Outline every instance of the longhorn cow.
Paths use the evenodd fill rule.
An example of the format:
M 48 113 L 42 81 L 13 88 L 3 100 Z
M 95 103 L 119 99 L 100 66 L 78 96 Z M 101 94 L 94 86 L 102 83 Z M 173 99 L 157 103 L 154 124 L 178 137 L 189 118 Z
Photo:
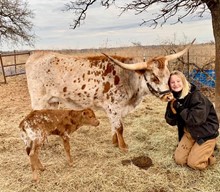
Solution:
M 113 57 L 109 55 L 80 58 L 68 55 L 60 54 L 53 52 L 36 51 L 28 59 L 26 63 L 26 71 L 28 87 L 30 95 L 32 109 L 36 110 L 45 109 L 58 108 L 58 105 L 71 109 L 78 110 L 97 107 L 104 109 L 110 121 L 112 129 L 112 142 L 121 149 L 126 151 L 128 147 L 125 142 L 123 136 L 123 126 L 122 117 L 126 116 L 132 110 L 139 104 L 146 95 L 152 94 L 164 100 L 172 99 L 172 95 L 169 91 L 168 84 L 167 84 L 170 73 L 167 66 L 169 61 L 173 60 L 185 54 L 193 42 L 180 52 L 171 55 L 154 57 L 144 62 L 135 63 L 132 58 Z

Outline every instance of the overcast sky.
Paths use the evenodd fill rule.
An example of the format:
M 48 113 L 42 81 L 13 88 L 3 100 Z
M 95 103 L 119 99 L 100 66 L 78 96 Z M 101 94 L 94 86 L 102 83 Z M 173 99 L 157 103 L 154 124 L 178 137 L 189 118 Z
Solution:
M 87 18 L 80 27 L 74 30 L 70 28 L 71 23 L 74 17 L 70 12 L 62 12 L 64 4 L 69 2 L 71 0 L 29 0 L 30 9 L 32 9 L 36 17 L 32 21 L 34 25 L 34 31 L 37 37 L 34 48 L 23 46 L 17 47 L 3 46 L 3 50 L 8 50 L 15 49 L 19 50 L 26 49 L 73 49 L 96 48 L 105 48 L 127 46 L 132 46 L 134 42 L 143 45 L 157 45 L 166 42 L 184 43 L 187 39 L 189 43 L 192 39 L 197 38 L 196 43 L 206 43 L 214 40 L 213 35 L 210 15 L 208 13 L 201 19 L 193 15 L 184 20 L 184 23 L 181 23 L 173 25 L 167 24 L 162 27 L 157 27 L 156 29 L 146 26 L 139 26 L 143 19 L 153 18 L 153 14 L 157 11 L 156 7 L 141 15 L 135 15 L 131 12 L 123 15 L 119 17 L 120 11 L 112 7 L 110 10 L 100 6 L 93 6 L 87 14 Z

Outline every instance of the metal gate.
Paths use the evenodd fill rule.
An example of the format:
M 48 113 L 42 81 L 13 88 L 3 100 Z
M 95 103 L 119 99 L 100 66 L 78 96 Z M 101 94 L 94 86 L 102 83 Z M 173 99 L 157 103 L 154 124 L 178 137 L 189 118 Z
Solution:
M 15 52 L 14 50 L 14 53 L 2 54 L 0 52 L 0 61 L 2 73 L 2 75 L 4 79 L 4 81 L 0 83 L 7 83 L 7 82 L 6 78 L 11 76 L 22 75 L 20 74 L 25 74 L 25 72 L 24 67 L 22 71 L 19 67 L 20 66 L 24 66 L 25 64 L 25 62 L 21 62 L 18 60 L 18 56 L 25 55 L 27 55 L 27 58 L 30 54 L 30 52 Z M 11 63 L 9 64 L 4 63 L 4 58 L 8 58 L 10 57 Z

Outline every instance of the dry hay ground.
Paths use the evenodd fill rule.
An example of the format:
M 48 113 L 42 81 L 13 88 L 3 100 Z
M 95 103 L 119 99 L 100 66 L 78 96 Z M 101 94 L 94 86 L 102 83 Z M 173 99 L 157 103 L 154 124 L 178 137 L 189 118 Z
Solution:
M 55 136 L 50 136 L 48 140 L 41 152 L 41 159 L 46 168 L 46 170 L 40 174 L 40 182 L 37 184 L 33 182 L 29 160 L 24 148 L 24 144 L 19 135 L 18 124 L 25 115 L 30 112 L 30 99 L 27 90 L 26 78 L 25 75 L 8 78 L 8 84 L 0 84 L 0 96 L 1 100 L 0 111 L 0 170 L 1 174 L 0 181 L 0 192 L 9 192 L 55 191 L 63 192 L 76 191 L 83 192 L 130 192 L 199 192 L 207 192 L 220 191 L 220 168 L 219 155 L 217 151 L 217 164 L 204 171 L 196 171 L 186 167 L 177 166 L 174 162 L 173 157 L 173 152 L 177 144 L 177 137 L 176 128 L 168 126 L 165 122 L 164 117 L 164 112 L 166 104 L 151 96 L 145 99 L 139 107 L 125 118 L 125 139 L 129 146 L 129 153 L 124 153 L 111 145 L 111 136 L 110 125 L 105 114 L 100 111 L 96 111 L 97 116 L 101 120 L 101 124 L 97 128 L 93 127 L 82 127 L 71 135 L 71 152 L 74 158 L 74 166 L 70 167 L 67 165 L 61 140 Z M 123 165 L 122 162 L 138 156 L 147 156 L 152 159 L 153 165 L 146 170 L 139 168 L 132 164 Z

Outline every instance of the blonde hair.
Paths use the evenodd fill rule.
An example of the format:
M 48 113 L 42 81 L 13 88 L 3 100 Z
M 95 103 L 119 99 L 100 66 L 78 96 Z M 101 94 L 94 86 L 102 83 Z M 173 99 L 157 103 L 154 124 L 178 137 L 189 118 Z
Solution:
M 172 75 L 176 75 L 181 78 L 183 84 L 183 88 L 179 98 L 181 99 L 185 97 L 190 91 L 191 86 L 189 82 L 187 80 L 184 74 L 181 72 L 177 70 L 175 70 L 171 72 L 170 75 L 168 82 L 169 88 L 170 86 L 170 79 Z

